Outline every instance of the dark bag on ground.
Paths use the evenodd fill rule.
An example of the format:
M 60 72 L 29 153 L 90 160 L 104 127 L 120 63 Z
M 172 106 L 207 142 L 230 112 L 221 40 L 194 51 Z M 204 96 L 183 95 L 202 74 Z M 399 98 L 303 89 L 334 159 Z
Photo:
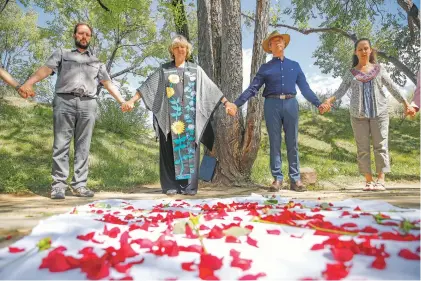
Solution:
M 209 182 L 211 182 L 213 178 L 215 171 L 217 163 L 217 158 L 205 155 L 204 155 L 202 159 L 202 160 L 199 171 L 199 178 L 204 181 Z

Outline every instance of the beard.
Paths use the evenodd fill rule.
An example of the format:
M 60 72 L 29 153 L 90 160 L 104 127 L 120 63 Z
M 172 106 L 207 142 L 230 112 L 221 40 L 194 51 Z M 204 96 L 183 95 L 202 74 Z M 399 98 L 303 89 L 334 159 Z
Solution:
M 75 40 L 75 46 L 81 49 L 82 49 L 86 50 L 89 46 L 90 44 L 88 41 L 85 45 L 83 44 L 79 41 L 76 39 Z

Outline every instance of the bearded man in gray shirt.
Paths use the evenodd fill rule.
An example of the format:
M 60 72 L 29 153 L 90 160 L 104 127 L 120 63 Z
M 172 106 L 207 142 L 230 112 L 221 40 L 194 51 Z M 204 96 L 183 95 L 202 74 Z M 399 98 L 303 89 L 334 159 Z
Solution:
M 57 72 L 57 81 L 55 87 L 55 94 L 53 102 L 54 135 L 53 154 L 51 199 L 64 199 L 66 190 L 68 186 L 66 181 L 69 175 L 69 157 L 70 143 L 73 136 L 75 152 L 74 173 L 70 186 L 74 195 L 82 197 L 92 197 L 95 193 L 86 187 L 88 175 L 88 159 L 92 135 L 94 127 L 97 107 L 97 87 L 100 82 L 121 105 L 124 101 L 117 88 L 113 85 L 105 67 L 88 49 L 92 34 L 92 29 L 87 23 L 79 23 L 75 26 L 73 36 L 76 48 L 71 50 L 59 49 L 54 52 L 47 61 L 45 65 L 38 69 L 19 89 L 23 92 L 31 92 L 34 84 Z

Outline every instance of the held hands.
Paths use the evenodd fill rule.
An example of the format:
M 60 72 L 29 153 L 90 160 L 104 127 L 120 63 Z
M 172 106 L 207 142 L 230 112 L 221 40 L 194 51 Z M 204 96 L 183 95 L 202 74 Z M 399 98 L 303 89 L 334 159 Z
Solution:
M 417 112 L 417 111 L 413 106 L 409 105 L 408 104 L 405 108 L 405 115 L 407 116 L 409 115 L 411 117 L 415 117 L 415 116 Z
M 319 113 L 323 115 L 325 113 L 330 111 L 331 107 L 331 103 L 327 101 L 326 101 L 318 107 Z
M 30 97 L 34 97 L 35 95 L 35 93 L 33 89 L 32 85 L 30 85 L 26 83 L 25 83 L 17 90 L 19 94 L 22 98 L 26 99 Z
M 134 102 L 129 100 L 130 101 L 127 101 L 121 104 L 121 108 L 122 112 L 129 112 L 133 110 L 134 106 Z
M 237 113 L 237 109 L 238 109 L 236 105 L 235 104 L 230 102 L 226 102 L 225 107 L 226 114 L 231 116 L 235 116 Z

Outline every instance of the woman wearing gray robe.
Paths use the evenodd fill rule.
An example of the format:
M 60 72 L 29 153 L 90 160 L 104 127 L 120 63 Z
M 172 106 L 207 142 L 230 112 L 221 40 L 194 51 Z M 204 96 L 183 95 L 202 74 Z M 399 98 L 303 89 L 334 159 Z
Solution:
M 198 172 L 200 156 L 200 142 L 204 143 L 211 150 L 213 143 L 213 133 L 209 122 L 212 114 L 221 102 L 225 107 L 227 114 L 236 115 L 236 106 L 229 102 L 215 84 L 208 77 L 201 67 L 193 63 L 187 61 L 191 54 L 191 45 L 182 35 L 176 35 L 168 49 L 173 61 L 164 64 L 150 76 L 137 90 L 136 95 L 122 106 L 124 112 L 130 110 L 141 97 L 147 109 L 152 111 L 154 118 L 154 127 L 159 137 L 160 149 L 160 181 L 163 193 L 173 195 L 179 193 L 187 195 L 196 195 L 198 187 Z

